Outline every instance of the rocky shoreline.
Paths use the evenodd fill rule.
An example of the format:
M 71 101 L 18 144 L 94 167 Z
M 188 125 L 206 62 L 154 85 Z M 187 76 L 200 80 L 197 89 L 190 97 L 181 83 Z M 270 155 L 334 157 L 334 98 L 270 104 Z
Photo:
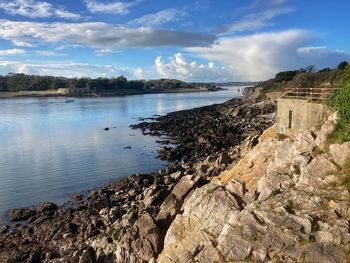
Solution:
M 9 215 L 12 221 L 25 221 L 25 223 L 15 223 L 10 226 L 0 226 L 0 262 L 150 262 L 154 262 L 163 249 L 165 236 L 169 227 L 177 214 L 182 213 L 182 205 L 191 196 L 195 189 L 207 184 L 211 178 L 230 168 L 239 160 L 241 153 L 254 146 L 260 134 L 274 123 L 276 106 L 272 101 L 261 101 L 254 99 L 235 99 L 221 104 L 198 108 L 193 110 L 176 112 L 157 118 L 155 122 L 142 123 L 132 127 L 142 129 L 145 134 L 169 136 L 177 145 L 175 148 L 163 146 L 160 151 L 160 158 L 171 161 L 168 167 L 156 173 L 133 175 L 96 190 L 90 191 L 87 198 L 77 195 L 77 204 L 67 208 L 59 208 L 53 203 L 40 204 L 35 208 L 13 209 Z

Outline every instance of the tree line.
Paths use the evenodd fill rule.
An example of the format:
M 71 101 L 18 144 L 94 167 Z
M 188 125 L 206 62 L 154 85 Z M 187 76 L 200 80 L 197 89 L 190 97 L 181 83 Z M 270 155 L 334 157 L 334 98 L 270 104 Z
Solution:
M 148 80 L 128 80 L 123 75 L 115 78 L 98 78 L 94 79 L 90 78 L 70 78 L 47 76 L 28 75 L 20 73 L 9 73 L 8 75 L 0 76 L 0 92 L 35 91 L 56 90 L 60 88 L 78 89 L 83 88 L 88 88 L 97 92 L 125 90 L 163 90 L 185 88 L 195 88 L 200 86 L 203 84 L 195 83 L 188 83 L 178 80 L 170 79 Z

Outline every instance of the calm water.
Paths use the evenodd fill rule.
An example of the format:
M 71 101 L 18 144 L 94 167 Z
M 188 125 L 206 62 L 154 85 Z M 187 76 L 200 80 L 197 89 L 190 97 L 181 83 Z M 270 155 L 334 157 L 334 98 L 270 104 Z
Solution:
M 155 144 L 156 139 L 149 136 L 143 136 L 140 131 L 130 130 L 129 125 L 138 122 L 138 117 L 148 117 L 154 115 L 162 115 L 172 111 L 192 108 L 221 102 L 240 95 L 237 87 L 231 87 L 226 91 L 174 94 L 158 94 L 112 97 L 99 99 L 93 98 L 76 98 L 74 103 L 65 103 L 65 99 L 55 98 L 40 98 L 0 99 L 0 223 L 6 222 L 6 212 L 9 208 L 30 206 L 39 202 L 52 201 L 62 203 L 75 193 L 103 185 L 117 178 L 124 177 L 137 172 L 146 172 L 155 171 L 167 164 L 155 158 L 159 145 Z M 107 132 L 102 129 L 106 127 L 116 127 Z M 132 149 L 123 149 L 130 145 Z

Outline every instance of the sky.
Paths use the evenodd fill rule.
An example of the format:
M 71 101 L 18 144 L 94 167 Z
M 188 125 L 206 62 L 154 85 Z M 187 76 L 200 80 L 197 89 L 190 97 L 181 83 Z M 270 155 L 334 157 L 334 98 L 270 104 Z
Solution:
M 216 82 L 237 81 L 258 81 L 270 78 L 280 71 L 298 69 L 314 64 L 318 70 L 326 67 L 335 68 L 341 61 L 350 60 L 350 0 L 319 0 L 315 1 L 295 0 L 121 0 L 60 0 L 48 1 L 26 0 L 0 0 L 0 74 L 17 73 L 71 77 L 115 77 L 123 75 L 129 79 L 147 79 L 172 78 L 188 81 Z

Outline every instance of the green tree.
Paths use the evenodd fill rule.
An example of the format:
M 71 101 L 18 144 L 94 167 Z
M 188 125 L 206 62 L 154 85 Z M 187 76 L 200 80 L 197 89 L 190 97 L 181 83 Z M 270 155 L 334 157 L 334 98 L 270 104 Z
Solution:
M 348 66 L 348 62 L 347 61 L 343 61 L 340 63 L 339 64 L 337 68 L 339 70 L 346 70 L 344 69 Z

